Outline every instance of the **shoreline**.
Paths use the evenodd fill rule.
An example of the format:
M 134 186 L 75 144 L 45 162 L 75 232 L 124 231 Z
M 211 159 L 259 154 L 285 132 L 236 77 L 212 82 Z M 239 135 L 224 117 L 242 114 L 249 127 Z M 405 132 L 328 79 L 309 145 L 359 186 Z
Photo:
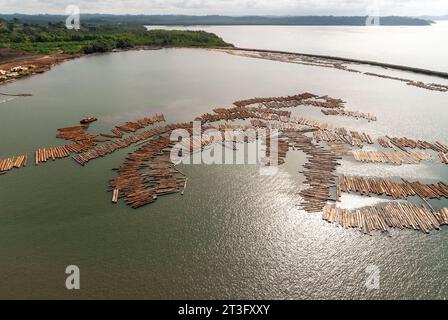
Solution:
M 115 49 L 109 52 L 89 54 L 83 53 L 72 54 L 38 55 L 26 56 L 22 59 L 18 57 L 10 62 L 0 63 L 0 70 L 11 70 L 15 68 L 20 68 L 24 66 L 31 66 L 33 67 L 21 73 L 15 74 L 14 76 L 2 81 L 0 73 L 0 86 L 7 84 L 35 75 L 44 73 L 51 70 L 55 66 L 63 63 L 69 61 L 83 57 L 113 53 L 132 51 L 139 51 L 169 49 L 197 49 L 222 52 L 233 54 L 240 52 L 246 52 L 249 54 L 276 54 L 293 56 L 299 58 L 323 59 L 335 63 L 349 63 L 353 64 L 374 66 L 392 70 L 407 72 L 440 78 L 444 79 L 448 79 L 448 73 L 426 69 L 367 60 L 321 55 L 276 50 L 233 47 L 186 47 L 164 46 L 140 46 L 138 47 L 123 49 Z M 0 96 L 10 96 L 15 94 L 6 94 L 0 92 Z

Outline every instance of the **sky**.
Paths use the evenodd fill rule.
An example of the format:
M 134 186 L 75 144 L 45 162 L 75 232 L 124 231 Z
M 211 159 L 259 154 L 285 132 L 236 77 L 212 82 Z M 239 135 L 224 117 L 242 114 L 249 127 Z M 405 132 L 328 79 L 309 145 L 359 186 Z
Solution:
M 77 5 L 82 13 L 138 14 L 178 14 L 201 15 L 211 14 L 230 15 L 367 15 L 374 11 L 382 15 L 404 15 L 411 16 L 448 14 L 448 0 L 0 0 L 0 13 L 22 13 L 33 14 L 37 13 L 60 14 L 65 14 L 65 8 L 69 5 Z

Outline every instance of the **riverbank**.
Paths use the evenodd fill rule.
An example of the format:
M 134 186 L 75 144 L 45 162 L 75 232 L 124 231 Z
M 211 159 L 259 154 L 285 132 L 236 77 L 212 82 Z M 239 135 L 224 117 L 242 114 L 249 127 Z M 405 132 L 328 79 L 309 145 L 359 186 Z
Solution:
M 40 74 L 50 70 L 54 66 L 63 62 L 80 57 L 83 54 L 65 54 L 45 55 L 33 54 L 18 50 L 4 49 L 0 49 L 0 84 L 9 83 L 25 77 L 37 74 Z

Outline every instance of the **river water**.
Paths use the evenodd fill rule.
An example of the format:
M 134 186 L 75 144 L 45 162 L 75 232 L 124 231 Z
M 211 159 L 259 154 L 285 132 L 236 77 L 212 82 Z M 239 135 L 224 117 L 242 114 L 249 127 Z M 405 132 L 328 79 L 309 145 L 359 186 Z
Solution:
M 297 173 L 304 161 L 302 152 L 291 153 L 277 175 L 270 177 L 260 176 L 256 165 L 183 165 L 181 170 L 189 176 L 189 188 L 184 196 L 176 195 L 162 197 L 153 204 L 135 211 L 121 203 L 113 206 L 106 188 L 114 173 L 111 169 L 121 164 L 130 148 L 93 161 L 81 168 L 71 158 L 12 171 L 0 177 L 0 298 L 242 298 L 287 299 L 448 298 L 448 229 L 428 235 L 408 230 L 394 232 L 391 237 L 381 234 L 367 236 L 358 231 L 342 229 L 322 221 L 320 214 L 309 214 L 299 210 L 297 194 L 304 178 Z M 382 134 L 447 141 L 445 126 L 448 118 L 447 94 L 423 90 L 394 81 L 368 77 L 343 71 L 240 57 L 199 49 L 164 49 L 155 51 L 126 52 L 86 57 L 59 65 L 50 72 L 2 86 L 3 92 L 31 92 L 33 97 L 13 99 L 0 104 L 0 158 L 27 152 L 31 156 L 35 148 L 63 144 L 55 137 L 57 128 L 74 125 L 83 117 L 93 115 L 100 119 L 90 127 L 93 132 L 104 131 L 123 121 L 163 112 L 169 122 L 187 121 L 216 107 L 229 106 L 233 101 L 256 96 L 283 96 L 307 91 L 347 100 L 347 109 L 374 112 L 379 120 L 374 123 L 337 117 L 325 117 L 316 109 L 302 107 L 294 111 L 307 117 L 365 131 L 375 136 Z M 430 164 L 396 166 L 359 164 L 344 159 L 340 172 L 365 175 L 394 176 L 431 181 L 448 181 L 447 165 Z M 65 267 L 73 264 L 79 266 L 81 273 L 81 291 L 65 290 Z M 368 291 L 366 268 L 373 265 L 380 269 L 380 289 Z M 354 207 L 385 201 L 379 198 L 363 198 L 349 195 L 344 197 L 343 206 Z M 441 207 L 443 203 L 432 201 L 434 207 Z
M 191 26 L 185 27 L 171 26 L 167 27 L 159 26 L 151 26 L 147 28 L 184 29 L 203 30 L 217 34 L 227 42 L 239 47 L 276 50 L 368 60 L 423 68 L 432 70 L 448 72 L 448 60 L 445 55 L 448 50 L 448 21 L 437 21 L 437 23 L 430 26 L 378 26 L 372 27 L 356 26 Z

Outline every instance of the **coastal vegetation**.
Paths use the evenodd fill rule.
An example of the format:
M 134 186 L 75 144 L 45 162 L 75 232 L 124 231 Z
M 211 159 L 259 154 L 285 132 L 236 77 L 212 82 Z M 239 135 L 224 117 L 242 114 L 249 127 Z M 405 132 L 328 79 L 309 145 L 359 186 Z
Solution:
M 0 48 L 7 48 L 42 54 L 55 54 L 62 53 L 71 54 L 84 53 L 107 52 L 116 49 L 128 49 L 141 46 L 168 47 L 225 47 L 232 46 L 214 34 L 202 31 L 153 30 L 149 31 L 142 25 L 105 22 L 90 22 L 82 23 L 80 30 L 68 30 L 63 21 L 31 21 L 15 19 L 9 20 L 0 19 Z
M 180 15 L 119 15 L 97 14 L 82 14 L 82 20 L 89 23 L 113 23 L 128 24 L 151 25 L 179 25 L 183 26 L 192 25 L 349 25 L 354 25 L 361 26 L 365 25 L 367 16 L 230 16 L 212 15 L 202 16 Z M 381 24 L 388 26 L 426 26 L 432 24 L 432 20 L 426 17 L 419 18 L 415 17 L 389 16 L 381 17 Z M 9 20 L 16 18 L 22 21 L 39 22 L 56 22 L 65 21 L 66 16 L 58 15 L 31 15 L 16 14 L 12 15 L 0 15 L 0 17 Z

